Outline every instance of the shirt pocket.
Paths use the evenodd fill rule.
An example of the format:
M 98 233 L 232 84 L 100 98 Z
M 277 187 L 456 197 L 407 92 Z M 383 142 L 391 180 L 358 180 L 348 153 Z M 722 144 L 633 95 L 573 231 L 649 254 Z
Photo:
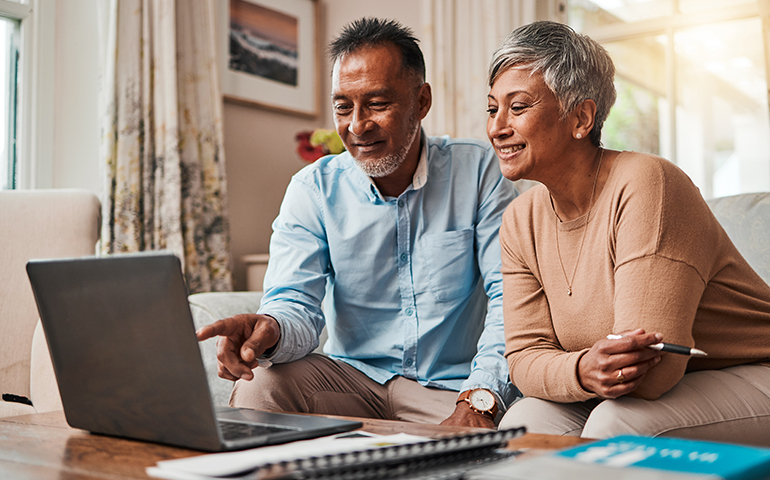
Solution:
M 423 258 L 428 273 L 430 290 L 438 302 L 444 302 L 453 301 L 468 295 L 473 286 L 475 257 L 474 252 L 474 228 L 462 230 L 423 235 L 421 239 Z

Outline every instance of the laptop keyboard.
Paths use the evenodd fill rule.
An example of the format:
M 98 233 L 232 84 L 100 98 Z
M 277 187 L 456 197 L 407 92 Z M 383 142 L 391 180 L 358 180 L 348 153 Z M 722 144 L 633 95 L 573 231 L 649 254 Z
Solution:
M 233 440 L 252 437 L 266 434 L 290 431 L 294 431 L 295 429 L 270 425 L 252 424 L 219 420 L 218 423 L 224 439 L 227 440 Z

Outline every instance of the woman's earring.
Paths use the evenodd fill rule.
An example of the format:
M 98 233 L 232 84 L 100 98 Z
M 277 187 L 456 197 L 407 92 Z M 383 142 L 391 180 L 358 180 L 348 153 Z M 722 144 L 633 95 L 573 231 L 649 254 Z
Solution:
M 581 135 L 583 134 L 578 132 L 576 135 L 577 140 L 578 139 L 581 139 L 583 135 Z

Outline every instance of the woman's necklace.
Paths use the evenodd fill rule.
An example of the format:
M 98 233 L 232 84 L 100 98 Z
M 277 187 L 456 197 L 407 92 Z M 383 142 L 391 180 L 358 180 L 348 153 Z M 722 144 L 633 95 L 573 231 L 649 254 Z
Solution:
M 559 225 L 560 220 L 556 214 L 556 230 L 557 252 L 563 274 L 568 287 L 567 293 L 568 297 L 572 295 L 572 284 L 575 278 L 576 272 L 580 258 L 587 230 L 593 203 L 595 190 L 602 162 L 604 149 L 600 147 L 600 155 L 592 190 L 582 236 L 571 279 L 568 279 L 563 263 L 560 251 L 559 242 Z

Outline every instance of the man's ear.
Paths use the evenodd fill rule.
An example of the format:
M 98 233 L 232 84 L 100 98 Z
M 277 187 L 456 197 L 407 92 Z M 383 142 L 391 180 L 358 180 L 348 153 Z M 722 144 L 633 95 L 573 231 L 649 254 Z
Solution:
M 429 111 L 432 105 L 432 91 L 430 85 L 426 82 L 421 85 L 418 95 L 419 120 L 423 120 Z
M 595 116 L 597 108 L 593 99 L 586 99 L 573 109 L 573 116 L 575 123 L 575 133 L 580 133 L 583 137 L 587 137 L 593 128 Z

